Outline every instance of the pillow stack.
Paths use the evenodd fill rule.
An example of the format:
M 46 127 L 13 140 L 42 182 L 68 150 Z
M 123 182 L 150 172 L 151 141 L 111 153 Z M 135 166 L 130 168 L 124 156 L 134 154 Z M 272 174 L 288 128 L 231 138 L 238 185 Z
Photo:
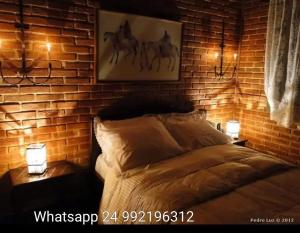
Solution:
M 115 121 L 102 121 L 96 116 L 94 123 L 96 138 L 102 150 L 105 159 L 108 164 L 116 170 L 121 173 L 133 168 L 150 164 L 173 157 L 177 156 L 191 150 L 198 149 L 203 147 L 230 143 L 232 138 L 215 129 L 205 118 L 205 116 L 195 111 L 190 113 L 176 113 L 144 116 L 130 119 Z

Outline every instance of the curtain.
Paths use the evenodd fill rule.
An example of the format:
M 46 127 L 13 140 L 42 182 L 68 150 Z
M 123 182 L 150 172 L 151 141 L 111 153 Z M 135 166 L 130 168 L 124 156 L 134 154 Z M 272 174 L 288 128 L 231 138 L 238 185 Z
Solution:
M 296 123 L 300 123 L 300 61 L 300 0 L 270 0 L 268 19 L 267 32 L 265 63 L 265 92 L 270 108 L 270 116 L 271 120 L 275 120 L 278 124 L 285 127 L 289 127 Z

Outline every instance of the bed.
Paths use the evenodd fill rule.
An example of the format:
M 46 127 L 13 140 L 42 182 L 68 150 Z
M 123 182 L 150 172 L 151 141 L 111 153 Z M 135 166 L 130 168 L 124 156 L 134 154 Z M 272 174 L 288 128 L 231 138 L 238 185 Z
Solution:
M 105 158 L 100 152 L 95 160 L 95 167 L 97 175 L 104 181 L 104 188 L 99 207 L 99 224 L 225 224 L 278 223 L 283 224 L 300 223 L 300 169 L 294 165 L 277 158 L 245 147 L 241 147 L 230 143 L 220 143 L 193 149 L 184 150 L 176 155 L 136 166 L 132 166 L 124 171 L 117 171 Z M 111 114 L 103 113 L 102 118 L 106 120 L 117 120 L 137 117 L 149 113 L 153 114 L 173 112 L 187 113 L 192 110 L 190 105 L 177 99 L 173 105 L 170 101 L 163 102 L 150 100 L 151 105 L 143 103 L 143 107 L 137 103 L 127 111 L 134 115 L 125 118 L 121 113 Z M 202 118 L 206 116 L 205 110 L 198 110 Z M 127 107 L 132 102 L 126 100 Z M 123 111 L 119 104 L 118 111 Z

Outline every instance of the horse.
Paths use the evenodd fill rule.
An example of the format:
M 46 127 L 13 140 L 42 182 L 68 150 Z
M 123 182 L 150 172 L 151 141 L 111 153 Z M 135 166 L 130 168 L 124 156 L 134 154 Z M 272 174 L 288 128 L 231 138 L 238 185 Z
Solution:
M 119 47 L 119 43 L 117 42 L 118 40 L 116 33 L 110 32 L 105 32 L 104 35 L 104 42 L 108 40 L 108 38 L 111 42 L 113 50 L 112 52 L 112 56 L 110 60 L 110 63 L 112 63 L 115 56 L 116 54 L 116 60 L 115 64 L 117 64 L 120 48 Z
M 153 69 L 153 65 L 156 60 L 158 60 L 157 67 L 156 71 L 158 72 L 160 70 L 161 60 L 163 58 L 168 58 L 169 62 L 168 63 L 168 70 L 173 71 L 174 71 L 176 62 L 176 57 L 180 56 L 178 47 L 175 45 L 171 43 L 171 38 L 169 34 L 165 31 L 163 36 L 159 41 L 155 41 L 143 42 L 142 46 L 141 55 L 141 59 L 145 58 L 146 66 L 148 66 L 148 69 L 151 70 Z M 152 51 L 153 55 L 150 64 L 149 63 L 148 54 L 149 50 Z M 143 63 L 141 61 L 140 65 L 142 71 L 143 68 Z
M 160 70 L 161 58 L 167 58 L 168 60 L 168 67 L 167 65 L 168 70 L 174 71 L 176 62 L 176 58 L 178 56 L 179 58 L 179 50 L 177 46 L 172 44 L 162 44 L 158 42 L 148 42 L 146 46 L 146 50 L 152 49 L 152 50 L 154 53 L 151 62 L 149 66 L 149 70 L 152 70 L 154 62 L 158 59 L 157 69 L 157 73 Z
M 109 39 L 112 45 L 112 56 L 109 63 L 113 63 L 115 57 L 115 64 L 119 63 L 118 62 L 119 54 L 121 51 L 126 52 L 125 59 L 132 54 L 133 54 L 132 64 L 134 65 L 136 56 L 137 56 L 138 51 L 139 47 L 139 43 L 137 39 L 132 35 L 129 23 L 126 21 L 124 25 L 120 25 L 118 31 L 116 32 L 105 32 L 104 35 L 104 41 L 106 41 Z
M 123 46 L 126 51 L 127 49 L 127 53 L 125 56 L 125 61 L 129 55 L 134 54 L 132 62 L 133 65 L 135 63 L 135 59 L 139 48 L 139 43 L 137 39 L 132 35 L 129 23 L 126 21 L 124 25 L 119 27 L 118 36 L 119 41 Z

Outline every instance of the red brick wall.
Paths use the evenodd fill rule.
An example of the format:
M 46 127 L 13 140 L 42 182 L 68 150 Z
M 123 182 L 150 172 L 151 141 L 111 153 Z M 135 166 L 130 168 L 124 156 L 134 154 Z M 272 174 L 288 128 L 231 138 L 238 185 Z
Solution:
M 268 1 L 262 0 L 246 0 L 243 7 L 244 17 L 244 31 L 241 43 L 241 54 L 240 63 L 239 82 L 237 86 L 237 97 L 239 101 L 237 107 L 237 113 L 236 117 L 240 119 L 241 123 L 241 136 L 245 138 L 249 139 L 249 146 L 258 150 L 274 154 L 286 160 L 298 163 L 300 162 L 300 130 L 292 128 L 284 128 L 276 125 L 276 123 L 270 120 L 266 97 L 264 93 L 264 59 L 267 27 Z
M 48 153 L 48 161 L 67 159 L 79 164 L 85 164 L 89 162 L 91 120 L 98 110 L 129 92 L 139 92 L 158 93 L 165 95 L 183 94 L 193 101 L 197 107 L 206 107 L 209 111 L 209 118 L 223 122 L 233 117 L 233 96 L 235 89 L 234 84 L 230 81 L 223 80 L 219 81 L 213 78 L 213 67 L 212 58 L 220 43 L 221 21 L 220 16 L 226 16 L 226 49 L 228 54 L 237 49 L 237 31 L 239 1 L 208 1 L 178 0 L 177 4 L 181 14 L 181 20 L 184 24 L 182 52 L 181 80 L 174 82 L 120 83 L 96 83 L 94 53 L 95 55 L 95 14 L 98 1 L 94 0 L 52 1 L 40 0 L 24 0 L 25 23 L 30 24 L 30 29 L 26 31 L 26 53 L 29 67 L 33 59 L 38 59 L 29 76 L 39 79 L 47 74 L 47 55 L 45 43 L 49 41 L 52 45 L 51 57 L 53 66 L 52 79 L 45 85 L 35 86 L 27 82 L 14 86 L 0 84 L 0 175 L 9 169 L 25 165 L 24 150 L 29 143 L 46 142 Z M 4 65 L 4 75 L 13 76 L 17 70 L 13 66 L 20 66 L 20 32 L 14 28 L 18 10 L 17 1 L 9 0 L 0 0 L 0 38 L 2 42 L 0 57 L 5 60 Z M 70 3 L 66 5 L 61 2 Z M 7 60 L 11 62 L 9 66 Z

